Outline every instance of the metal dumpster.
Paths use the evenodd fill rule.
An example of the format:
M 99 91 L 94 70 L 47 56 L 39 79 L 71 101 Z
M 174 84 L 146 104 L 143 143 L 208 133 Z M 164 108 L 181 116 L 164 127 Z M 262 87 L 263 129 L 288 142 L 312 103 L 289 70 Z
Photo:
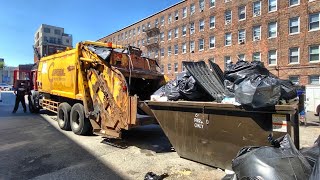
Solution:
M 241 148 L 245 146 L 257 146 L 270 145 L 267 138 L 270 133 L 275 139 L 288 133 L 293 139 L 298 149 L 299 147 L 299 127 L 297 105 L 283 105 L 275 106 L 274 110 L 270 111 L 248 111 L 235 106 L 231 104 L 224 104 L 209 102 L 189 102 L 185 101 L 165 102 L 148 101 L 147 103 L 152 110 L 161 127 L 179 155 L 181 157 L 208 165 L 225 169 L 231 169 L 231 162 Z

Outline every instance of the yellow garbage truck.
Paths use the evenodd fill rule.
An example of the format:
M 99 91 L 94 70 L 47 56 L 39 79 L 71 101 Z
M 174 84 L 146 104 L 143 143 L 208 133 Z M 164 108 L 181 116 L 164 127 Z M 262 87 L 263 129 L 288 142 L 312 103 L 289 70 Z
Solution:
M 143 101 L 149 99 L 151 94 L 165 83 L 164 75 L 160 73 L 156 60 L 151 59 L 141 56 L 142 52 L 140 49 L 132 46 L 124 47 L 110 43 L 106 43 L 85 41 L 78 43 L 74 49 L 69 50 L 45 57 L 41 58 L 36 69 L 36 86 L 32 93 L 31 103 L 39 103 L 33 106 L 44 109 L 57 113 L 57 120 L 60 128 L 64 130 L 72 130 L 75 134 L 84 135 L 92 132 L 110 137 L 121 138 L 121 130 L 127 130 L 133 127 L 152 123 L 156 122 L 151 111 Z

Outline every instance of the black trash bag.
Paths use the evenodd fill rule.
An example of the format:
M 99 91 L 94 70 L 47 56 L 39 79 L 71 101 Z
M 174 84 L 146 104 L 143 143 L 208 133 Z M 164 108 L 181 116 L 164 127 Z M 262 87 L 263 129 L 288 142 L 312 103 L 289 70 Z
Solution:
M 179 92 L 181 96 L 182 96 L 184 100 L 190 100 L 192 101 L 203 100 L 207 99 L 205 97 L 209 98 L 210 100 L 209 96 L 205 96 L 207 93 L 197 84 L 195 79 L 191 76 L 187 77 L 188 76 L 184 76 L 179 82 L 178 87 L 179 85 Z
M 264 67 L 263 63 L 259 61 L 254 61 L 250 63 L 251 62 L 245 61 L 237 61 L 236 64 L 227 64 L 227 66 L 225 72 L 225 79 L 229 80 L 231 82 L 237 84 L 239 84 L 245 79 L 253 74 L 268 75 L 270 74 L 268 70 Z
M 224 80 L 224 85 L 226 92 L 233 93 L 234 95 L 234 83 L 229 80 L 225 79 L 227 80 Z
M 313 168 L 312 173 L 310 176 L 309 180 L 319 180 L 320 178 L 320 156 L 318 156 L 317 161 Z
M 306 148 L 302 148 L 300 151 L 302 155 L 306 158 L 311 166 L 314 167 L 314 165 L 315 165 L 317 161 L 319 156 L 320 156 L 320 136 L 319 136 L 312 147 Z
M 243 80 L 240 84 L 235 86 L 235 97 L 236 101 L 245 107 L 253 108 L 254 109 L 270 107 L 275 105 L 278 103 L 281 93 L 280 85 L 278 80 L 270 76 L 260 75 L 255 74 Z
M 293 83 L 289 80 L 283 80 L 279 79 L 279 83 L 281 84 L 281 95 L 280 99 L 289 100 L 293 99 L 297 97 L 297 90 Z
M 180 80 L 177 79 L 173 80 L 169 82 L 164 86 L 165 92 L 165 96 L 169 97 L 168 98 L 168 100 L 177 101 L 177 100 L 182 98 L 182 97 L 179 92 L 179 81 Z
M 144 180 L 162 180 L 167 177 L 170 176 L 166 173 L 165 173 L 161 175 L 156 175 L 156 174 L 152 172 L 148 172 L 148 174 L 147 172 L 144 178 Z
M 304 180 L 308 179 L 311 173 L 312 169 L 308 162 L 304 157 L 295 147 L 289 135 L 287 134 L 279 140 L 280 143 L 280 147 L 245 147 L 240 150 L 236 158 L 232 162 L 232 168 L 236 175 L 238 179 L 253 179 L 276 180 L 288 180 L 292 179 L 297 180 Z

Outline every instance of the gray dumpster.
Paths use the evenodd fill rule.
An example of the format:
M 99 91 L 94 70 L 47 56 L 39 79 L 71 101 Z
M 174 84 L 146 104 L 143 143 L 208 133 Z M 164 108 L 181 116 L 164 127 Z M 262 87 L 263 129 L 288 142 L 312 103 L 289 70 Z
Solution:
M 241 148 L 245 146 L 256 146 L 271 145 L 268 141 L 268 135 L 272 134 L 275 139 L 288 133 L 293 139 L 295 144 L 299 149 L 299 127 L 297 105 L 281 105 L 275 106 L 274 110 L 270 111 L 248 111 L 235 106 L 231 104 L 223 104 L 207 102 L 189 102 L 185 101 L 165 102 L 148 101 L 147 104 L 152 110 L 161 127 L 179 155 L 184 158 L 208 165 L 225 169 L 231 169 L 231 162 Z

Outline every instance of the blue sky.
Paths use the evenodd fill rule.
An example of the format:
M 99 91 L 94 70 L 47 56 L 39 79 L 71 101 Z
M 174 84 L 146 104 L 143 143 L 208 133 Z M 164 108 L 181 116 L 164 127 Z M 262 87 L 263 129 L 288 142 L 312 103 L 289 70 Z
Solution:
M 74 44 L 80 41 L 87 40 L 96 40 L 102 37 L 131 24 L 180 1 L 181 0 L 124 0 L 120 1 L 106 0 L 46 0 L 0 0 L 0 58 L 4 58 L 7 66 L 16 66 L 20 64 L 33 63 L 33 50 L 32 48 L 35 31 L 39 28 L 40 24 L 46 24 L 63 27 L 65 28 L 65 33 L 72 34 Z

